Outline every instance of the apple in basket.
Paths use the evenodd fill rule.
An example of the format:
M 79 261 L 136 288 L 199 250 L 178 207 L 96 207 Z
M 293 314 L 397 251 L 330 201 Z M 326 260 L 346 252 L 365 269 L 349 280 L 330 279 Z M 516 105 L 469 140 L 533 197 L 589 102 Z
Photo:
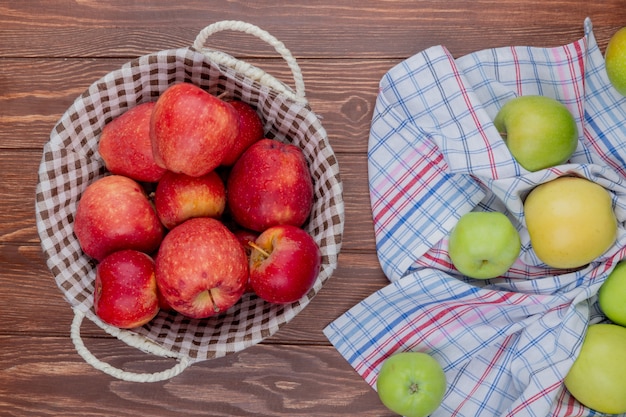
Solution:
M 598 292 L 598 305 L 606 317 L 614 323 L 622 326 L 626 326 L 626 261 L 620 261 L 611 272 L 601 286 Z
M 626 413 L 626 328 L 615 324 L 593 324 L 588 327 L 578 356 L 564 379 L 565 385 L 574 398 L 586 406 L 600 413 L 615 414 Z
M 506 272 L 518 258 L 521 248 L 521 243 L 518 231 L 505 214 L 498 212 L 468 212 L 461 217 L 450 233 L 448 250 L 451 261 L 458 271 L 469 277 L 479 279 L 486 279 L 498 277 Z
M 500 133 L 512 155 L 520 165 L 529 171 L 535 171 L 565 163 L 571 156 L 576 149 L 578 142 L 578 132 L 576 123 L 574 118 L 566 106 L 554 99 L 546 96 L 531 95 L 516 97 L 506 102 L 499 111 L 494 120 L 494 124 Z
M 617 220 L 612 205 L 612 194 L 599 184 L 582 177 L 570 176 L 563 176 L 534 187 L 524 201 L 524 214 L 532 248 L 539 259 L 549 266 L 556 268 L 575 268 L 583 266 L 596 259 L 612 246 L 617 236 Z
M 114 174 L 123 175 L 141 182 L 157 182 L 164 173 L 165 169 L 157 165 L 153 156 L 150 134 L 150 123 L 154 102 L 140 104 L 128 110 L 104 126 L 99 140 L 99 152 L 108 171 Z
M 132 328 L 144 325 L 154 318 L 159 310 L 159 303 L 153 258 L 144 253 L 133 250 L 122 250 L 110 254 L 97 265 L 94 294 L 94 311 L 106 323 L 121 328 Z
M 157 284 L 165 300 L 173 309 L 190 318 L 205 318 L 222 313 L 234 305 L 241 297 L 246 289 L 248 277 L 248 260 L 243 246 L 230 230 L 219 220 L 207 217 L 190 219 L 175 227 L 165 236 L 156 256 L 155 265 Z
M 251 244 L 254 244 L 260 233 L 244 229 L 238 229 L 233 231 L 234 234 L 243 246 L 249 261 L 253 248 Z M 251 285 L 248 277 L 248 284 L 246 289 L 246 293 L 255 293 Z
M 392 411 L 406 417 L 426 417 L 433 413 L 442 403 L 447 385 L 445 374 L 440 364 L 429 354 L 422 352 L 401 352 L 392 355 L 384 361 L 377 378 L 376 387 L 381 402 Z
M 201 176 L 193 177 L 184 174 L 167 171 L 158 183 L 154 195 L 154 202 L 157 213 L 166 228 L 170 229 L 188 219 L 196 217 L 208 217 L 219 218 L 224 211 L 226 203 L 226 191 L 224 183 L 215 170 Z
M 158 165 L 176 173 L 183 173 L 190 176 L 202 176 L 218 167 L 233 145 L 238 132 L 238 115 L 232 105 L 191 83 L 179 83 L 169 87 L 158 97 L 152 113 L 150 125 L 150 134 L 154 157 Z
M 238 114 L 239 127 L 239 131 L 233 145 L 227 153 L 226 157 L 222 161 L 222 166 L 232 166 L 245 150 L 254 143 L 264 138 L 264 127 L 261 119 L 252 106 L 242 101 L 236 100 L 226 100 L 231 104 Z
M 313 286 L 320 270 L 321 260 L 321 252 L 315 240 L 304 230 L 298 227 L 290 225 L 277 225 L 263 231 L 252 245 L 253 249 L 250 255 L 250 284 L 254 292 L 265 301 L 281 304 L 294 302 L 303 297 Z
M 163 238 L 164 229 L 151 202 L 140 184 L 130 178 L 119 175 L 111 175 L 99 179 L 88 186 L 83 193 L 78 203 L 74 221 L 74 232 L 83 251 L 87 255 L 99 261 L 103 260 L 106 256 L 116 251 L 124 249 L 133 249 L 147 253 L 151 253 L 157 249 Z
M 314 192 L 312 178 L 304 155 L 301 149 L 294 145 L 271 139 L 262 139 L 249 147 L 241 156 L 233 166 L 227 181 L 228 207 L 235 222 L 244 228 L 261 232 L 274 225 L 283 224 L 302 226 L 308 218 L 312 208 Z

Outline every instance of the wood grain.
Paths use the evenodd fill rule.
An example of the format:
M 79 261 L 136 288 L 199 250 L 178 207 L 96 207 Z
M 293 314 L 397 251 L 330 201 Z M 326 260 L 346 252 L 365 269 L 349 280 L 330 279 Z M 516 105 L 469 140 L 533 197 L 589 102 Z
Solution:
M 75 99 L 91 85 L 109 72 L 119 68 L 129 60 L 121 59 L 104 60 L 88 59 L 50 59 L 37 61 L 11 58 L 0 60 L 0 91 L 4 92 L 0 97 L 0 149 L 40 149 L 49 139 L 51 130 Z M 308 99 L 311 107 L 321 118 L 335 152 L 366 152 L 369 126 L 378 89 L 378 83 L 386 71 L 400 60 L 365 60 L 328 62 L 320 60 L 300 60 L 299 64 L 302 70 Z M 289 85 L 294 85 L 291 74 L 283 60 L 257 60 L 247 60 Z M 20 68 L 20 72 L 11 77 L 3 78 L 2 74 L 11 74 L 15 68 Z
M 263 416 L 391 416 L 371 389 L 322 334 L 325 327 L 347 310 L 388 283 L 377 260 L 367 178 L 367 154 L 370 125 L 381 77 L 392 67 L 429 46 L 444 45 L 455 58 L 482 49 L 513 45 L 552 47 L 581 39 L 584 19 L 590 16 L 599 46 L 603 51 L 611 35 L 626 22 L 625 1 L 543 0 L 368 0 L 254 1 L 156 0 L 149 1 L 41 0 L 18 1 L 0 0 L 0 318 L 0 415 L 17 416 Z M 202 28 L 219 20 L 239 20 L 256 24 L 281 40 L 296 57 L 301 68 L 311 109 L 319 115 L 338 159 L 344 187 L 345 219 L 344 239 L 337 270 L 307 308 L 272 337 L 239 353 L 194 365 L 172 380 L 149 384 L 119 381 L 91 367 L 78 356 L 68 334 L 73 312 L 52 277 L 41 250 L 35 220 L 34 197 L 43 145 L 48 141 L 51 130 L 75 99 L 97 80 L 139 56 L 162 50 L 189 47 Z M 133 372 L 157 372 L 173 365 L 173 361 L 148 355 L 127 346 L 87 321 L 80 330 L 86 345 L 99 359 Z M 229 31 L 212 35 L 205 44 L 253 63 L 291 86 L 293 76 L 273 48 L 250 35 Z
M 356 5 L 348 1 L 320 0 L 282 4 L 267 0 L 251 2 L 243 1 L 225 2 L 216 7 L 208 7 L 204 1 L 187 1 L 174 5 L 164 1 L 151 2 L 149 7 L 143 7 L 133 2 L 117 1 L 112 2 L 78 1 L 70 7 L 67 1 L 45 4 L 41 1 L 13 2 L 2 7 L 0 56 L 53 57 L 124 57 L 140 55 L 154 51 L 190 45 L 202 28 L 219 20 L 241 20 L 255 24 L 268 31 L 286 44 L 298 58 L 325 57 L 339 59 L 360 57 L 393 58 L 406 56 L 408 51 L 424 49 L 434 42 L 450 46 L 455 55 L 468 53 L 477 49 L 517 44 L 551 46 L 580 37 L 584 18 L 590 16 L 599 22 L 598 35 L 602 40 L 624 23 L 619 12 L 624 4 L 619 0 L 599 2 L 545 1 L 442 1 L 435 0 L 361 1 Z M 219 49 L 231 48 L 242 56 L 256 56 L 273 51 L 246 35 L 221 36 L 211 37 L 211 45 Z M 37 19 L 45 9 L 46 20 Z
M 168 381 L 142 384 L 114 380 L 86 364 L 78 357 L 69 339 L 54 337 L 21 337 L 19 349 L 0 349 L 0 409 L 3 415 L 12 415 L 81 417 L 94 415 L 127 417 L 138 416 L 200 415 L 221 416 L 333 416 L 343 415 L 376 416 L 391 416 L 380 403 L 374 391 L 361 381 L 347 363 L 338 357 L 334 348 L 328 346 L 258 345 L 239 353 L 222 358 L 194 364 L 180 375 Z M 158 372 L 174 365 L 174 361 L 146 355 L 113 339 L 92 339 L 85 343 L 96 357 L 116 367 L 132 372 Z M 4 346 L 16 339 L 0 335 L 0 346 Z

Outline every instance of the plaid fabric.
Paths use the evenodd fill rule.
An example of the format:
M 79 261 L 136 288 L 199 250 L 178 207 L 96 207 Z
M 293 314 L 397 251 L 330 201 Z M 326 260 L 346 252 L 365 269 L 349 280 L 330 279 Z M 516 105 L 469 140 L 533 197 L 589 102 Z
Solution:
M 416 350 L 431 353 L 443 365 L 449 386 L 442 405 L 432 416 L 586 416 L 595 415 L 571 397 L 561 382 L 578 354 L 588 324 L 605 320 L 597 307 L 596 291 L 618 261 L 626 255 L 626 187 L 625 140 L 626 100 L 613 90 L 605 74 L 603 58 L 593 35 L 590 19 L 585 20 L 585 36 L 576 42 L 555 48 L 509 47 L 480 51 L 454 60 L 445 48 L 437 46 L 421 52 L 392 68 L 382 79 L 371 128 L 369 147 L 369 180 L 378 258 L 391 284 L 363 300 L 323 330 L 333 345 L 374 389 L 381 363 L 394 352 Z M 617 243 L 600 258 L 578 272 L 549 269 L 534 256 L 524 224 L 522 205 L 524 197 L 534 186 L 566 173 L 575 173 L 596 181 L 611 191 L 619 226 Z M 579 126 L 579 146 L 568 164 L 530 174 L 515 162 L 491 122 L 504 102 L 516 95 L 542 94 L 556 98 L 570 108 Z M 520 257 L 505 277 L 484 281 L 467 279 L 454 270 L 447 253 L 447 236 L 461 215 L 472 210 L 505 212 L 519 230 L 523 245 Z
M 138 335 L 136 347 L 149 340 L 175 353 L 197 361 L 218 357 L 244 349 L 272 335 L 301 311 L 320 290 L 336 268 L 343 232 L 344 216 L 343 191 L 337 161 L 320 121 L 307 105 L 297 103 L 267 87 L 245 77 L 231 69 L 213 62 L 205 55 L 191 48 L 156 52 L 133 60 L 94 83 L 69 108 L 51 132 L 50 140 L 44 147 L 36 193 L 36 213 L 38 230 L 45 258 L 58 286 L 69 303 L 106 331 L 109 327 L 93 313 L 93 287 L 95 272 L 93 261 L 83 254 L 73 231 L 73 221 L 77 203 L 87 185 L 106 174 L 103 162 L 97 151 L 100 132 L 105 124 L 137 104 L 154 100 L 170 85 L 180 82 L 191 82 L 214 94 L 222 94 L 245 101 L 255 107 L 265 123 L 265 136 L 298 145 L 307 157 L 314 182 L 315 196 L 311 217 L 305 227 L 318 243 L 322 253 L 321 271 L 311 291 L 300 300 L 288 305 L 269 304 L 249 293 L 225 314 L 202 320 L 193 320 L 174 313 L 162 312 L 148 324 L 140 328 L 124 332 Z

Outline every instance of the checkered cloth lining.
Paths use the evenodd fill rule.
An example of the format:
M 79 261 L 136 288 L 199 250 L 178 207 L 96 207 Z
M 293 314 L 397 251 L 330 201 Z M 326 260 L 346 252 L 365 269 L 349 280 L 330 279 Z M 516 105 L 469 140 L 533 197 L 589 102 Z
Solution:
M 394 352 L 414 350 L 430 353 L 443 365 L 449 386 L 442 405 L 432 416 L 589 416 L 595 413 L 577 403 L 561 382 L 578 354 L 587 325 L 604 320 L 597 306 L 596 290 L 625 253 L 626 187 L 626 127 L 626 100 L 613 90 L 605 74 L 603 57 L 593 35 L 590 19 L 585 20 L 585 37 L 571 44 L 553 48 L 513 47 L 484 50 L 454 60 L 445 48 L 437 46 L 421 52 L 392 68 L 382 79 L 372 122 L 369 146 L 369 181 L 378 257 L 391 284 L 363 300 L 323 330 L 338 351 L 373 388 L 382 362 Z M 619 225 L 618 242 L 599 259 L 579 271 L 552 270 L 541 264 L 531 249 L 522 211 L 523 197 L 535 186 L 570 171 L 598 182 L 611 191 Z M 503 103 L 516 95 L 540 94 L 554 97 L 568 106 L 576 118 L 580 132 L 578 148 L 569 164 L 533 173 L 527 172 L 513 160 L 491 121 Z M 460 276 L 454 269 L 447 254 L 447 236 L 461 215 L 473 210 L 497 210 L 506 213 L 520 231 L 523 246 L 521 256 L 505 277 L 482 282 Z
M 50 141 L 44 147 L 36 193 L 36 212 L 38 229 L 44 254 L 57 284 L 70 304 L 86 314 L 89 319 L 103 328 L 108 328 L 93 312 L 92 292 L 95 273 L 93 261 L 83 254 L 73 232 L 73 221 L 77 203 L 86 186 L 105 174 L 104 164 L 97 151 L 100 131 L 105 124 L 136 104 L 155 100 L 168 86 L 181 82 L 191 82 L 213 93 L 238 98 L 256 107 L 265 123 L 266 137 L 290 142 L 302 148 L 308 160 L 315 185 L 315 198 L 312 216 L 305 228 L 319 244 L 323 256 L 321 271 L 311 291 L 300 300 L 289 305 L 277 305 L 266 303 L 255 296 L 247 295 L 229 311 L 217 317 L 200 320 L 188 319 L 179 314 L 162 312 L 146 326 L 138 328 L 135 332 L 171 351 L 197 361 L 223 356 L 228 353 L 239 351 L 270 336 L 300 312 L 320 290 L 335 269 L 342 238 L 344 219 L 342 187 L 337 161 L 318 118 L 311 110 L 229 69 L 212 62 L 203 54 L 190 48 L 163 51 L 141 57 L 108 74 L 91 85 L 64 114 L 51 133 Z

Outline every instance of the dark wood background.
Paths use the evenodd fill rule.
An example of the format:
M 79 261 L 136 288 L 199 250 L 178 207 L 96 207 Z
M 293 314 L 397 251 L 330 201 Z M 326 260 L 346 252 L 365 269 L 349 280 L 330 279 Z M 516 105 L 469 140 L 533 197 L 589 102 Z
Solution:
M 329 343 L 321 329 L 368 295 L 387 284 L 376 257 L 367 183 L 367 144 L 372 111 L 381 77 L 395 64 L 432 45 L 445 45 L 455 57 L 486 48 L 511 45 L 557 46 L 582 38 L 584 18 L 590 16 L 602 51 L 611 35 L 626 23 L 625 0 L 590 1 L 578 0 L 416 0 L 358 1 L 332 0 L 268 1 L 191 1 L 1 0 L 0 5 L 0 415 L 33 416 L 166 416 L 173 415 L 250 416 L 390 416 L 376 395 Z M 34 216 L 34 195 L 42 149 L 55 123 L 74 100 L 93 82 L 133 58 L 160 50 L 190 46 L 200 30 L 215 21 L 241 20 L 258 25 L 284 42 L 297 58 L 303 72 L 308 99 L 313 110 L 321 116 L 339 161 L 344 187 L 346 218 L 343 248 L 336 273 L 309 306 L 275 336 L 238 354 L 197 364 L 169 381 L 145 384 L 118 381 L 88 366 L 77 354 L 68 336 L 72 313 L 43 261 Z M 142 353 L 106 335 L 90 322 L 82 327 L 86 345 L 102 360 L 133 372 L 156 372 L 174 363 Z M 271 48 L 255 38 L 231 31 L 209 37 L 209 44 L 259 66 L 289 84 L 289 69 Z

